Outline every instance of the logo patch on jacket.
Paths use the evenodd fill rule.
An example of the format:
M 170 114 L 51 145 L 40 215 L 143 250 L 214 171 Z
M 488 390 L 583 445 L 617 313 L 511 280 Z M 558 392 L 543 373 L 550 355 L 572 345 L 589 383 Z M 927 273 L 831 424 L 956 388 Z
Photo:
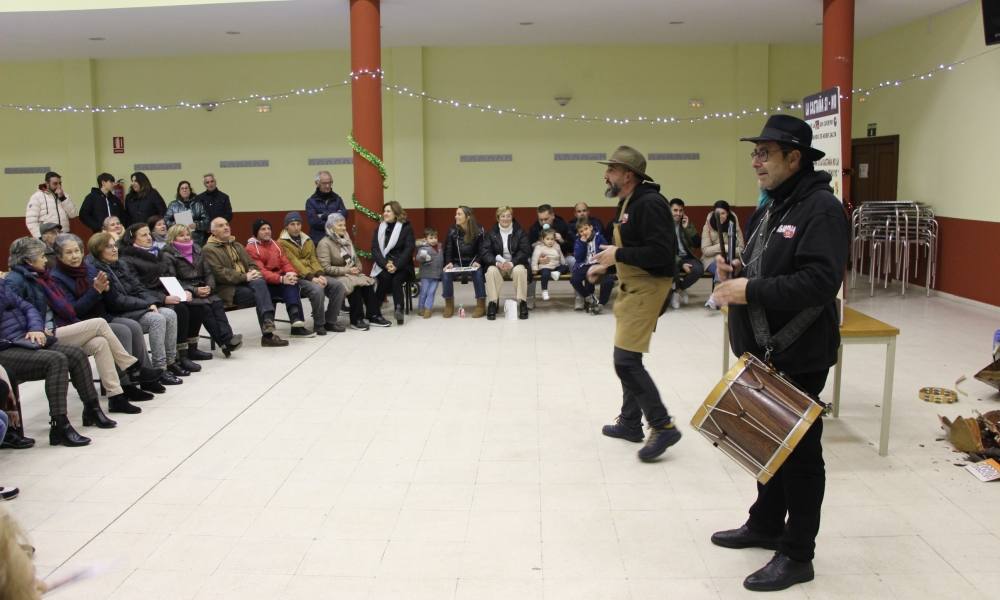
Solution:
M 628 213 L 623 213 L 620 218 L 619 223 L 623 225 L 628 223 L 629 219 L 629 217 Z
M 777 228 L 777 232 L 782 234 L 785 239 L 789 239 L 793 238 L 796 232 L 796 225 L 782 225 Z

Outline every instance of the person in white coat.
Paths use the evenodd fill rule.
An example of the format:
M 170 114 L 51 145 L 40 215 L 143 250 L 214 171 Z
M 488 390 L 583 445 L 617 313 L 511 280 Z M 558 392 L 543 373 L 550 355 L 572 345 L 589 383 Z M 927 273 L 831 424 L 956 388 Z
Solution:
M 50 171 L 45 176 L 45 184 L 29 198 L 26 208 L 25 224 L 32 237 L 40 238 L 40 224 L 45 223 L 53 223 L 59 225 L 63 233 L 68 233 L 70 229 L 70 219 L 78 217 L 78 211 L 74 203 L 63 191 L 61 177 L 58 173 Z

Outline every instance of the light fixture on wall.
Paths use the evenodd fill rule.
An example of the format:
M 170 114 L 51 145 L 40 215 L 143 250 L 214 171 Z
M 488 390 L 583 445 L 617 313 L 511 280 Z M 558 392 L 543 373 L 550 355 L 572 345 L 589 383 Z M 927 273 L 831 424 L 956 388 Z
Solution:
M 567 94 L 558 95 L 553 98 L 559 106 L 564 107 L 572 100 L 572 96 Z
M 208 112 L 213 112 L 219 103 L 212 101 L 205 101 L 200 103 L 199 102 L 199 106 Z
M 260 113 L 269 113 L 271 110 L 271 104 L 267 103 L 262 103 L 257 105 L 257 112 Z
M 696 98 L 690 98 L 688 104 L 688 106 L 693 109 L 701 109 L 704 105 L 704 100 Z

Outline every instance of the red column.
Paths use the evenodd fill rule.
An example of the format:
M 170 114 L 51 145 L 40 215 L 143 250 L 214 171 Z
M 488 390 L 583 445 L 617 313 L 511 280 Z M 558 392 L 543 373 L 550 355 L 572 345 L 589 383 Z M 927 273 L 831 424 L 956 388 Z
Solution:
M 350 0 L 351 69 L 355 76 L 352 85 L 352 124 L 354 137 L 359 144 L 379 157 L 383 157 L 382 122 L 382 78 L 362 74 L 381 72 L 380 0 Z M 355 152 L 353 166 L 355 195 L 361 204 L 381 215 L 384 197 L 383 192 L 383 182 L 377 168 Z M 375 221 L 360 213 L 355 211 L 356 236 L 354 242 L 360 248 L 368 251 L 376 225 Z
M 834 86 L 840 86 L 841 102 L 842 136 L 842 168 L 845 172 L 843 180 L 843 197 L 846 205 L 851 209 L 851 183 L 849 171 L 851 167 L 851 129 L 854 45 L 855 0 L 824 0 L 823 7 L 822 85 L 822 89 L 828 89 Z

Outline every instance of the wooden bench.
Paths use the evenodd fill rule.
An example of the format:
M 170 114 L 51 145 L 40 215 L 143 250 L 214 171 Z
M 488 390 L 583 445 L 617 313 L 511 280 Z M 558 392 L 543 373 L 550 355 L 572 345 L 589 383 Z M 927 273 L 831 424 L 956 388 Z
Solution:
M 841 345 L 838 349 L 837 363 L 834 370 L 833 397 L 831 416 L 835 418 L 839 417 L 843 357 L 843 346 L 850 344 L 864 344 L 885 345 L 886 349 L 881 408 L 881 423 L 879 441 L 879 456 L 887 456 L 890 431 L 895 359 L 896 339 L 900 332 L 899 328 L 883 322 L 845 305 L 843 322 L 840 327 Z M 722 309 L 723 319 L 723 375 L 729 371 L 730 345 L 728 322 L 728 306 Z

